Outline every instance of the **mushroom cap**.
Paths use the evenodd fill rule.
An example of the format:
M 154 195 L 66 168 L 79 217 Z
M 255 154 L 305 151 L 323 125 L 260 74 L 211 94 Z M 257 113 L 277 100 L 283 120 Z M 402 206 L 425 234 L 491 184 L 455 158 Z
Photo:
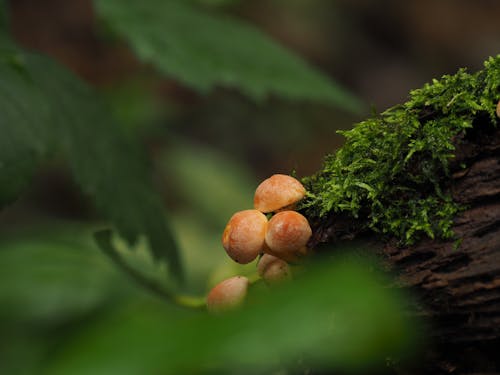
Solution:
M 259 275 L 263 278 L 266 283 L 272 285 L 281 283 L 286 281 L 291 280 L 292 276 L 291 272 L 290 267 L 287 262 L 281 259 L 270 254 L 264 254 L 260 259 L 257 267 Z
M 298 212 L 292 211 L 282 211 L 272 217 L 268 224 L 265 239 L 266 247 L 265 252 L 288 261 L 295 261 L 299 258 L 307 253 L 306 245 L 312 234 L 312 231 L 306 218 Z
M 496 113 L 499 118 L 500 118 L 500 101 L 499 101 L 496 108 Z
M 306 191 L 303 185 L 296 179 L 290 176 L 281 174 L 275 174 L 262 182 L 257 188 L 254 197 L 254 208 L 265 213 L 272 212 L 291 205 L 301 200 L 305 195 Z
M 241 276 L 234 276 L 219 283 L 211 289 L 207 297 L 207 307 L 208 311 L 215 314 L 233 310 L 238 307 L 244 302 L 247 292 L 249 284 L 248 278 Z
M 222 236 L 222 244 L 228 255 L 235 261 L 242 264 L 248 263 L 254 260 L 261 252 L 263 247 L 268 221 L 265 215 L 261 212 L 257 210 L 245 210 L 237 212 L 233 215 L 226 226 Z

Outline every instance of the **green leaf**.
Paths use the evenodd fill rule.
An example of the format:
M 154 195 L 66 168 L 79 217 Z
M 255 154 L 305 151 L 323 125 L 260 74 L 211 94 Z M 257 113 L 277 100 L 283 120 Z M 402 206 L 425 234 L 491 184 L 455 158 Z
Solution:
M 29 182 L 37 161 L 45 151 L 48 141 L 48 134 L 44 126 L 50 122 L 50 116 L 49 109 L 41 94 L 36 88 L 32 88 L 32 84 L 24 63 L 24 56 L 13 52 L 3 43 L 1 48 L 8 52 L 2 51 L 0 62 L 0 131 L 1 135 L 0 140 L 0 208 L 13 201 L 18 196 L 19 192 L 27 186 Z
M 125 260 L 119 250 L 112 244 L 112 232 L 109 230 L 105 230 L 94 233 L 94 237 L 97 244 L 100 248 L 114 263 L 117 266 L 140 285 L 149 290 L 157 294 L 163 298 L 171 302 L 176 302 L 175 296 L 172 291 L 172 290 L 155 278 L 145 274 Z
M 0 374 L 38 374 L 40 365 L 54 346 L 59 345 L 66 334 L 78 327 L 80 321 L 90 319 L 126 299 L 144 296 L 144 291 L 120 274 L 93 243 L 90 235 L 92 228 L 66 223 L 49 223 L 45 221 L 41 229 L 39 225 L 35 230 L 23 230 L 19 232 L 2 233 L 0 241 L 0 273 L 1 277 L 0 290 L 0 329 L 1 334 L 0 347 Z
M 165 175 L 170 177 L 175 183 L 175 188 L 184 201 L 201 216 L 202 215 L 206 218 L 206 222 L 221 232 L 229 219 L 235 212 L 251 205 L 255 189 L 258 184 L 252 177 L 251 173 L 229 155 L 200 145 L 187 142 L 181 138 L 177 138 L 174 145 L 170 146 L 163 154 L 160 167 Z
M 88 228 L 66 226 L 60 229 L 46 227 L 43 234 L 25 232 L 10 239 L 0 241 L 0 272 L 2 279 L 0 286 L 0 304 L 2 308 L 0 312 L 0 326 L 9 325 L 17 322 L 21 324 L 38 324 L 47 328 L 52 325 L 57 325 L 88 313 L 120 295 L 126 290 L 129 294 L 133 290 L 132 283 L 127 283 L 98 249 L 91 243 Z
M 305 62 L 276 43 L 257 29 L 242 21 L 208 11 L 185 2 L 176 0 L 95 0 L 96 9 L 115 31 L 126 38 L 140 58 L 151 63 L 167 76 L 172 76 L 188 86 L 203 93 L 207 92 L 218 85 L 237 88 L 254 99 L 261 100 L 267 96 L 273 94 L 293 99 L 317 100 L 331 103 L 352 111 L 357 111 L 362 107 L 357 99 L 324 75 L 309 66 Z
M 9 25 L 9 16 L 8 7 L 6 1 L 7 0 L 0 0 L 0 33 L 4 32 L 8 29 Z
M 299 370 L 329 368 L 343 370 L 374 370 L 379 366 L 383 367 L 388 356 L 398 357 L 408 351 L 413 327 L 406 319 L 402 308 L 404 301 L 394 291 L 382 286 L 377 274 L 369 271 L 369 264 L 344 260 L 336 263 L 326 262 L 326 266 L 317 265 L 309 272 L 288 285 L 270 291 L 258 285 L 252 285 L 248 301 L 241 311 L 221 316 L 211 316 L 203 312 L 181 310 L 153 301 L 142 301 L 117 308 L 114 312 L 88 325 L 66 343 L 47 361 L 48 367 L 40 373 L 54 374 L 120 374 L 125 375 L 158 373 L 167 374 L 232 372 L 243 369 L 249 373 L 272 373 L 292 367 L 293 373 L 306 372 Z
M 74 176 L 84 192 L 92 197 L 98 209 L 109 217 L 116 225 L 120 234 L 132 244 L 142 234 L 146 235 L 153 253 L 157 259 L 167 260 L 173 274 L 179 276 L 182 272 L 176 244 L 164 218 L 161 199 L 153 192 L 147 167 L 143 156 L 135 143 L 125 137 L 107 110 L 96 97 L 96 93 L 80 80 L 61 66 L 41 56 L 19 52 L 7 52 L 0 50 L 0 130 L 2 135 L 0 142 L 0 204 L 12 200 L 29 178 L 35 161 L 55 150 L 61 151 L 68 160 Z
M 153 252 L 157 258 L 167 258 L 174 271 L 180 271 L 180 261 L 177 254 L 175 242 L 166 226 L 161 200 L 152 191 L 149 175 L 144 165 L 143 157 L 133 144 L 120 133 L 119 129 L 99 102 L 94 99 L 95 94 L 74 77 L 48 61 L 41 59 L 32 64 L 39 83 L 45 92 L 57 106 L 55 114 L 55 124 L 59 124 L 56 132 L 68 157 L 75 177 L 85 192 L 93 197 L 98 208 L 109 215 L 117 226 L 121 234 L 130 242 L 134 242 L 139 234 L 146 234 Z

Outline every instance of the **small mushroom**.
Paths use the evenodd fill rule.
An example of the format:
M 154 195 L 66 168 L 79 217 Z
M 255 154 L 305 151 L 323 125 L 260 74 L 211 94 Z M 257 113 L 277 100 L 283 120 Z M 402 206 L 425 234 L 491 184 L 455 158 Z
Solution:
M 290 176 L 281 174 L 275 174 L 262 182 L 257 188 L 254 197 L 254 208 L 264 213 L 273 212 L 286 207 L 290 207 L 302 199 L 305 195 L 306 191 L 303 185 L 296 179 Z
M 312 231 L 306 218 L 298 212 L 292 211 L 283 211 L 274 215 L 270 220 L 267 227 L 267 231 L 265 237 L 265 246 L 264 251 L 270 254 L 289 262 L 295 262 L 302 256 L 306 255 L 307 251 L 306 245 L 312 234 Z
M 212 288 L 207 297 L 207 308 L 210 313 L 218 314 L 233 310 L 241 306 L 245 299 L 249 284 L 248 278 L 241 276 L 235 276 L 221 282 Z
M 223 246 L 229 256 L 235 261 L 242 264 L 248 263 L 254 260 L 261 252 L 263 247 L 268 221 L 265 215 L 261 212 L 257 210 L 244 210 L 238 212 L 233 215 L 226 226 L 222 236 L 222 240 Z
M 499 118 L 500 118 L 500 101 L 499 101 L 496 108 L 496 113 Z
M 292 276 L 291 272 L 290 267 L 287 262 L 279 258 L 269 254 L 264 254 L 260 259 L 257 267 L 259 275 L 261 276 L 268 285 L 272 285 L 279 284 L 291 280 Z

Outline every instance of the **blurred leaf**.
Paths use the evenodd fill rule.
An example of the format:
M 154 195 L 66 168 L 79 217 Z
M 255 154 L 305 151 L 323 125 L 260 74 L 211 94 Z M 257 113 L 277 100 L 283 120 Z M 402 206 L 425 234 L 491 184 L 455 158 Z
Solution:
M 123 255 L 125 248 L 118 249 L 112 241 L 112 232 L 109 230 L 103 230 L 95 233 L 94 236 L 97 243 L 101 250 L 123 271 L 133 280 L 146 289 L 158 295 L 168 301 L 175 302 L 175 296 L 173 293 L 173 288 L 163 283 L 151 272 L 145 273 L 129 262 Z M 155 271 L 151 267 L 149 271 Z
M 107 304 L 112 296 L 123 295 L 125 290 L 132 291 L 132 284 L 127 284 L 111 264 L 90 241 L 89 232 L 82 227 L 74 230 L 62 232 L 52 230 L 42 235 L 25 234 L 0 242 L 0 272 L 1 276 L 0 291 L 0 325 L 16 322 L 33 324 L 39 322 L 45 327 L 50 324 L 62 324 L 66 321 L 85 314 L 103 304 Z
M 28 185 L 37 161 L 47 150 L 50 135 L 47 131 L 46 124 L 50 123 L 50 112 L 48 104 L 37 89 L 32 88 L 32 82 L 27 71 L 23 55 L 12 50 L 11 44 L 2 44 L 0 63 L 0 198 L 0 208 L 14 200 L 22 189 Z
M 135 79 L 126 81 L 112 87 L 102 90 L 113 115 L 119 122 L 122 127 L 132 134 L 145 134 L 150 135 L 155 132 L 153 127 L 162 121 L 162 116 L 165 116 L 165 102 L 160 100 L 154 93 L 152 89 Z
M 8 239 L 3 238 L 0 242 L 0 307 L 0 373 L 12 375 L 29 375 L 39 373 L 40 364 L 51 350 L 60 343 L 65 334 L 78 327 L 79 322 L 87 320 L 126 298 L 137 298 L 143 292 L 122 276 L 91 241 L 89 228 L 65 224 L 61 226 L 45 225 L 43 231 L 27 231 L 12 233 Z
M 339 265 L 316 266 L 311 272 L 287 286 L 270 291 L 262 290 L 251 297 L 243 310 L 222 317 L 176 309 L 153 302 L 123 306 L 99 322 L 90 325 L 64 345 L 48 363 L 45 374 L 107 374 L 174 374 L 243 369 L 247 372 L 275 370 L 292 365 L 297 373 L 300 366 L 354 370 L 371 369 L 378 365 L 383 366 L 387 355 L 399 356 L 409 349 L 412 328 L 402 314 L 402 301 L 395 292 L 381 286 L 378 277 L 358 264 L 343 262 Z
M 253 278 L 257 274 L 256 261 L 243 265 L 234 262 L 228 257 L 221 244 L 221 229 L 208 226 L 206 221 L 199 217 L 198 212 L 182 211 L 175 214 L 171 219 L 185 264 L 186 281 L 183 290 L 189 291 L 190 294 L 203 295 L 214 285 L 226 278 L 237 275 L 244 275 Z M 161 264 L 154 263 L 147 252 L 142 240 L 132 248 L 108 231 L 96 232 L 97 242 L 102 250 L 124 271 L 131 277 L 151 291 L 167 300 L 174 301 L 173 291 L 177 289 L 165 276 L 165 271 Z
M 218 7 L 229 6 L 241 3 L 241 0 L 191 0 L 192 3 L 212 7 Z
M 271 93 L 289 98 L 326 101 L 352 111 L 358 111 L 361 106 L 357 99 L 328 78 L 270 39 L 257 29 L 239 20 L 204 10 L 184 1 L 174 0 L 94 0 L 97 10 L 109 23 L 112 29 L 126 37 L 140 58 L 153 64 L 162 72 L 201 92 L 206 92 L 218 85 L 238 88 L 246 94 L 260 101 Z
M 4 32 L 8 29 L 9 23 L 9 10 L 7 5 L 6 0 L 0 0 L 0 32 Z
M 159 167 L 174 185 L 175 192 L 202 216 L 206 219 L 207 224 L 217 228 L 221 235 L 225 225 L 234 212 L 253 207 L 253 194 L 258 184 L 248 169 L 229 155 L 225 154 L 201 145 L 190 144 L 177 138 L 174 145 L 166 150 L 161 160 L 162 165 Z
M 0 342 L 0 373 L 12 375 L 29 375 L 36 374 L 40 365 L 45 355 L 50 349 L 51 339 L 43 336 L 38 332 L 26 332 L 30 329 L 20 329 L 17 325 L 14 330 L 10 327 L 2 329 L 2 339 Z
M 168 260 L 171 270 L 179 276 L 181 270 L 180 261 L 176 245 L 171 232 L 167 227 L 162 208 L 162 203 L 158 196 L 154 194 L 142 155 L 130 141 L 123 137 L 106 110 L 95 99 L 95 93 L 74 77 L 47 60 L 39 59 L 32 64 L 34 74 L 46 95 L 50 97 L 58 110 L 54 114 L 58 125 L 59 137 L 71 164 L 74 175 L 84 191 L 93 197 L 98 207 L 109 215 L 116 224 L 122 236 L 130 242 L 135 241 L 140 234 L 146 234 L 155 257 Z
M 167 260 L 173 274 L 178 276 L 182 273 L 180 261 L 175 242 L 164 218 L 161 199 L 153 192 L 145 161 L 136 144 L 124 136 L 117 125 L 91 89 L 67 70 L 46 58 L 33 54 L 0 50 L 0 131 L 1 135 L 0 144 L 0 204 L 12 199 L 28 179 L 35 160 L 46 155 L 55 148 L 61 150 L 68 160 L 76 180 L 85 192 L 93 198 L 98 208 L 114 221 L 121 235 L 130 242 L 136 241 L 139 235 L 145 234 L 156 258 Z
M 206 224 L 208 222 L 203 220 L 195 212 L 187 212 L 177 213 L 172 221 L 173 226 L 178 237 L 179 245 L 182 251 L 188 283 L 187 287 L 193 292 L 204 294 L 207 290 L 207 280 L 210 272 L 222 262 L 228 258 L 221 244 L 221 232 Z

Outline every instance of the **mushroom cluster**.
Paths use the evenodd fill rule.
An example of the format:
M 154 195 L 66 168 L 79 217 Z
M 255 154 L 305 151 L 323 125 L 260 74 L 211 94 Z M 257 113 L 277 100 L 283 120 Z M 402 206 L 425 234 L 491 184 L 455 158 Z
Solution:
M 226 226 L 222 236 L 222 244 L 229 257 L 239 264 L 248 264 L 260 256 L 257 268 L 260 276 L 269 286 L 291 279 L 291 270 L 289 264 L 298 261 L 307 254 L 307 244 L 312 234 L 311 228 L 306 218 L 294 210 L 297 203 L 304 198 L 306 191 L 303 185 L 296 179 L 290 176 L 281 174 L 275 174 L 262 182 L 256 189 L 254 199 L 254 209 L 249 209 L 237 212 L 230 219 Z M 218 313 L 232 309 L 242 304 L 246 295 L 250 280 L 242 276 L 235 276 L 216 285 L 209 293 L 207 299 L 207 307 L 210 312 Z
M 500 118 L 500 101 L 499 101 L 496 108 L 496 113 L 499 118 Z

